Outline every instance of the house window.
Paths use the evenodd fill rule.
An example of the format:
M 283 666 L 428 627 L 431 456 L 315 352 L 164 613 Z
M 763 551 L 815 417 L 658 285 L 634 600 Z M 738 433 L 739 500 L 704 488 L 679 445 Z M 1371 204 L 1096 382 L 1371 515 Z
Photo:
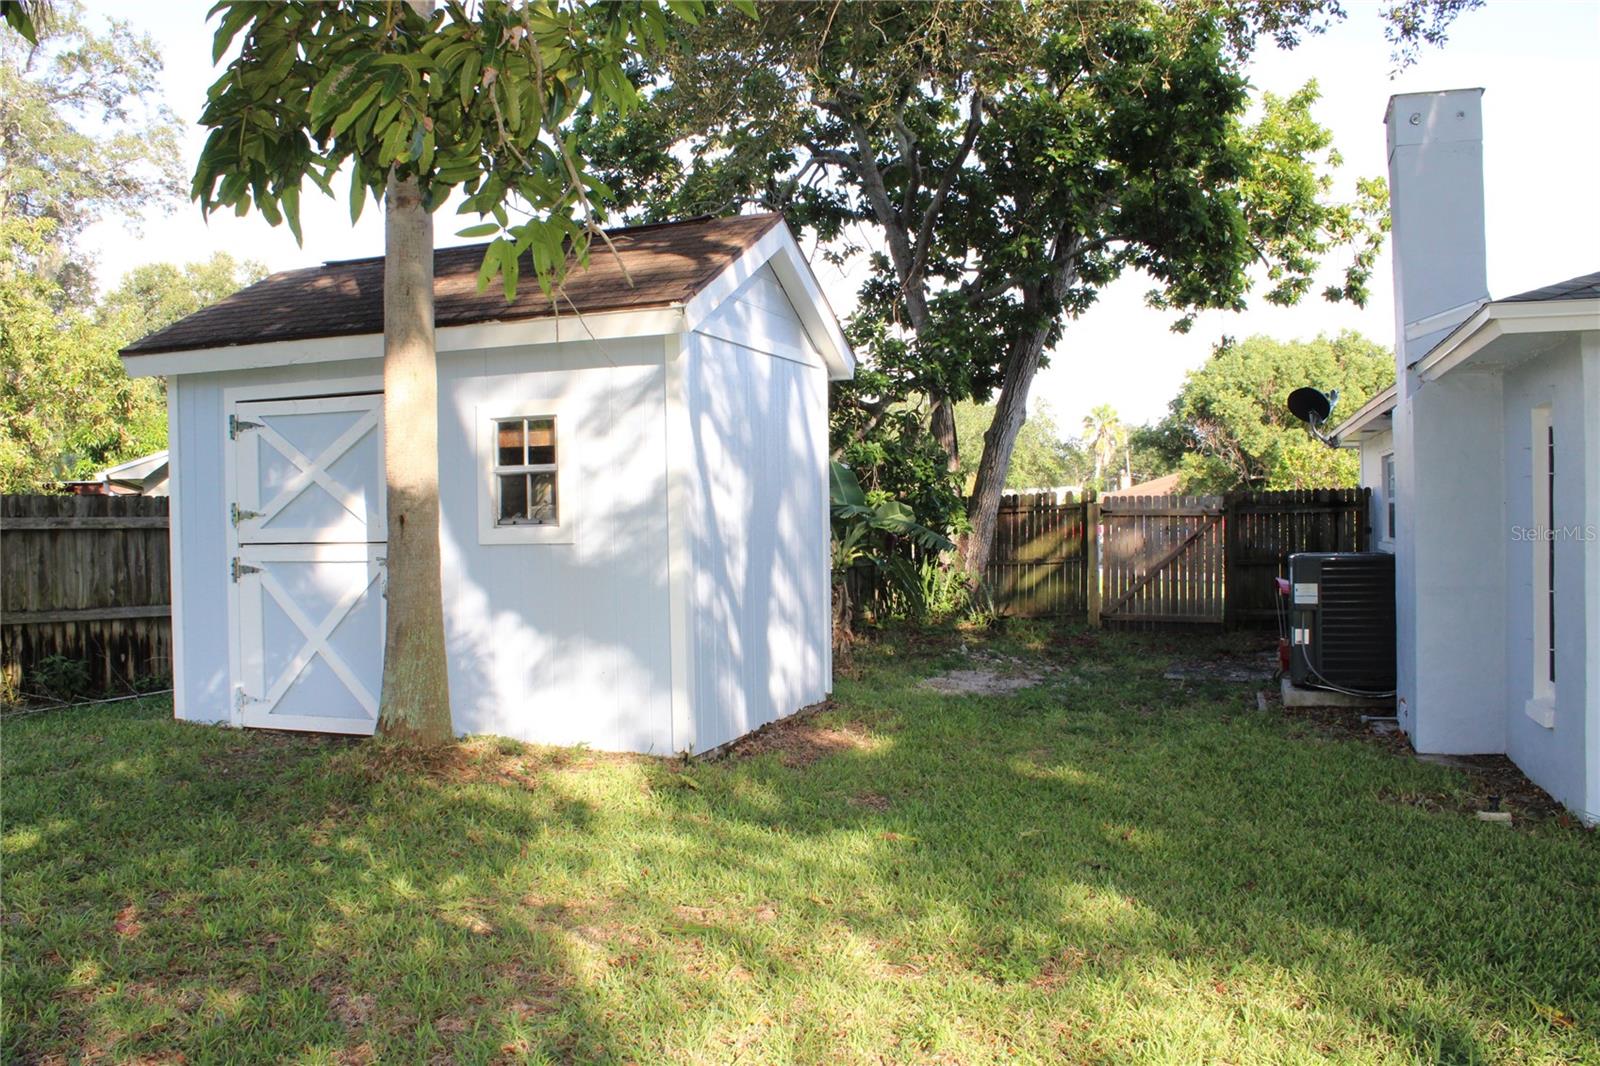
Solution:
M 524 525 L 550 526 L 559 525 L 557 427 L 554 415 L 495 420 L 495 458 L 496 524 L 501 526 Z
M 1555 521 L 1556 438 L 1550 407 L 1545 405 L 1533 409 L 1532 430 L 1532 516 L 1535 535 L 1530 540 L 1533 552 L 1533 694 L 1536 699 L 1553 699 L 1556 680 Z
M 1382 458 L 1382 475 L 1383 493 L 1386 510 L 1386 531 L 1384 539 L 1393 540 L 1396 534 L 1396 478 L 1394 453 L 1387 453 Z

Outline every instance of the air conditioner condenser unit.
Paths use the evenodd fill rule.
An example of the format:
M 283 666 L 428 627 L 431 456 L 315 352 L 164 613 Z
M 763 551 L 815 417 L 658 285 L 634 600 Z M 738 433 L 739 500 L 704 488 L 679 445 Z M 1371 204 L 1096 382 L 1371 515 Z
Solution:
M 1289 678 L 1298 687 L 1322 688 L 1359 695 L 1392 696 L 1396 687 L 1396 631 L 1394 555 L 1380 552 L 1339 552 L 1335 553 L 1295 553 L 1288 558 L 1288 602 Z

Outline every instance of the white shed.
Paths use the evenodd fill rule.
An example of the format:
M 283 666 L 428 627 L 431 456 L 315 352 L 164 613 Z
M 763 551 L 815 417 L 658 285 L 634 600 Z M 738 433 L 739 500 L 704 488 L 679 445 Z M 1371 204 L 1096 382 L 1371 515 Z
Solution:
M 481 246 L 436 252 L 442 571 L 453 721 L 457 731 L 637 752 L 702 752 L 823 698 L 831 690 L 827 410 L 828 382 L 851 376 L 855 358 L 791 233 L 779 215 L 756 215 L 611 230 L 621 260 L 597 249 L 588 268 L 572 274 L 557 308 L 528 282 L 513 303 L 476 287 Z M 381 424 L 382 259 L 362 259 L 276 274 L 123 350 L 129 374 L 167 376 L 170 420 L 175 704 L 179 719 L 239 726 L 367 733 L 375 727 L 383 642 L 384 516 L 382 436 L 405 428 Z

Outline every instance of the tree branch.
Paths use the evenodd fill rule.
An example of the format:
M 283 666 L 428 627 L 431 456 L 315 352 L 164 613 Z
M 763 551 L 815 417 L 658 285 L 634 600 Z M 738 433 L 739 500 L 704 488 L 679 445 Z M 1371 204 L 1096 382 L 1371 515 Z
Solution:
M 914 256 L 906 284 L 918 279 L 926 264 L 934 226 L 951 189 L 974 145 L 982 124 L 982 95 L 974 91 L 972 98 L 969 118 L 963 138 L 957 153 L 943 176 L 922 216 L 913 244 Z

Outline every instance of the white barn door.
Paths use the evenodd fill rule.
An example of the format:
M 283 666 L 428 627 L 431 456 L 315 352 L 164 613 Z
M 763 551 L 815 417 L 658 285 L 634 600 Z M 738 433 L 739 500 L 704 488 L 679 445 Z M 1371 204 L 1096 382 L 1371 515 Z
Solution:
M 237 499 L 230 503 L 230 518 L 236 529 L 233 575 L 237 590 L 238 659 L 234 681 L 240 725 L 370 735 L 376 726 L 384 639 L 383 561 L 386 533 L 381 393 L 351 396 L 238 402 L 227 429 Z

